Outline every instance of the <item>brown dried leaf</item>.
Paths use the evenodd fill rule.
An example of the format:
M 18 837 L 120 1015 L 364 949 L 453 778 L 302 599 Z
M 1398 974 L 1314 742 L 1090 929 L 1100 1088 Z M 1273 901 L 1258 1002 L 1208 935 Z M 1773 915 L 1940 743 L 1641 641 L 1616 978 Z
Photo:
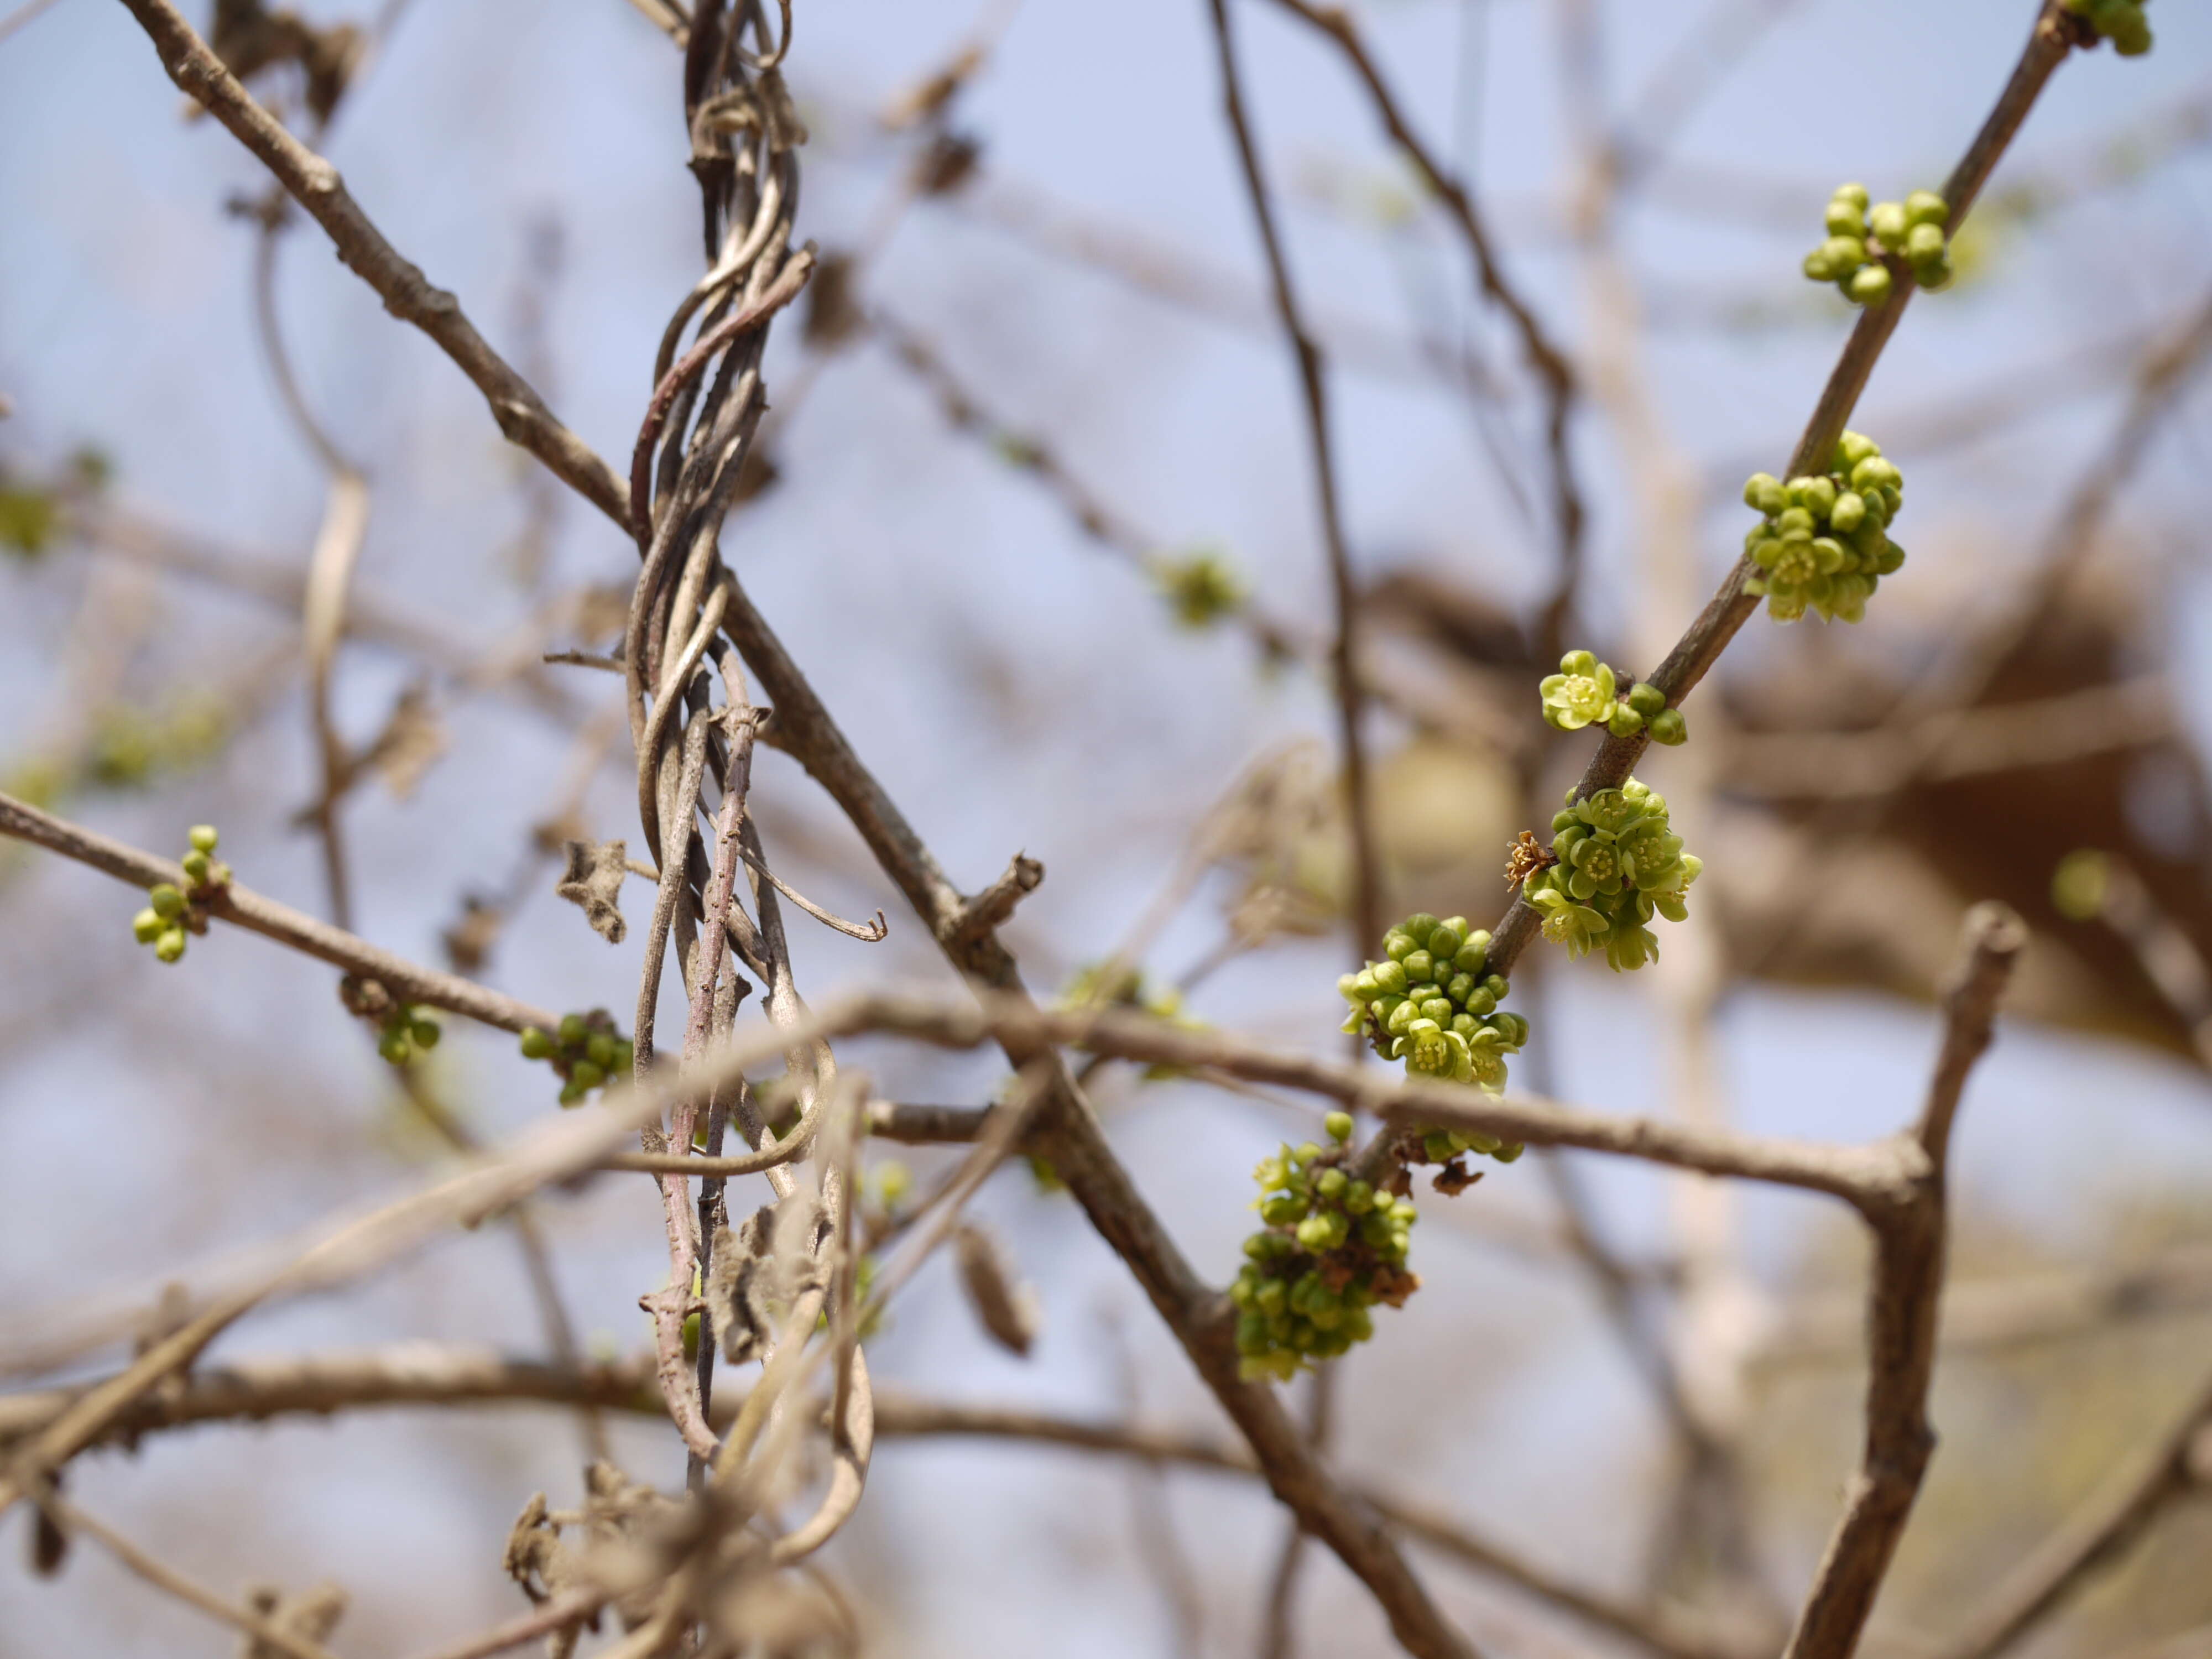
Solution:
M 360 765 L 376 773 L 393 799 L 404 801 L 410 797 L 429 768 L 448 748 L 448 737 L 431 703 L 428 682 L 417 681 L 402 692 L 383 728 L 360 758 Z
M 332 1633 L 349 1604 L 347 1593 L 339 1586 L 326 1580 L 289 1599 L 277 1587 L 262 1586 L 248 1591 L 248 1603 L 258 1614 L 288 1634 L 308 1642 L 321 1644 Z M 284 1649 L 250 1636 L 240 1648 L 241 1659 L 289 1659 Z
M 725 1224 L 715 1232 L 711 1267 L 703 1286 L 703 1301 L 726 1360 L 738 1365 L 764 1356 L 794 1305 L 807 1291 L 826 1288 L 828 1274 L 817 1255 L 819 1205 L 800 1193 L 757 1211 L 734 1230 Z
M 999 1239 L 977 1224 L 963 1221 L 955 1236 L 961 1282 L 970 1306 L 988 1335 L 1017 1356 L 1027 1357 L 1042 1328 L 1042 1309 L 1033 1287 L 1020 1281 L 1018 1268 Z
M 592 928 L 611 944 L 620 944 L 626 936 L 626 925 L 619 908 L 619 893 L 628 873 L 626 842 L 619 840 L 603 843 L 585 840 L 568 840 L 563 844 L 568 865 L 555 890 L 557 896 L 581 907 Z

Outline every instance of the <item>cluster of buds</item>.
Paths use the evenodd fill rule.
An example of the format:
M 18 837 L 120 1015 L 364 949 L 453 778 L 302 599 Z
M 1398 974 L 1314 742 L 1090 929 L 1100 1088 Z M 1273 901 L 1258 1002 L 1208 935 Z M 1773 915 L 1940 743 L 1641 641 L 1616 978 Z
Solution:
M 1505 977 L 1487 971 L 1488 932 L 1470 929 L 1464 916 L 1442 920 L 1425 913 L 1413 915 L 1383 939 L 1384 960 L 1340 978 L 1339 989 L 1352 1006 L 1342 1030 L 1366 1036 L 1379 1056 L 1405 1061 L 1408 1077 L 1476 1085 L 1492 1093 L 1502 1092 L 1508 1074 L 1504 1057 L 1521 1049 L 1528 1036 L 1528 1023 L 1519 1016 L 1498 1011 L 1510 988 Z
M 1686 915 L 1686 893 L 1702 867 L 1701 860 L 1683 851 L 1683 839 L 1671 831 L 1665 799 L 1632 778 L 1622 788 L 1601 790 L 1577 802 L 1570 792 L 1566 806 L 1553 821 L 1552 863 L 1528 880 L 1523 892 L 1542 917 L 1543 933 L 1578 957 L 1602 945 L 1609 965 L 1616 971 L 1633 970 L 1658 957 L 1658 943 L 1648 927 L 1656 914 L 1680 922 Z
M 564 1080 L 558 1101 L 564 1109 L 579 1104 L 589 1091 L 629 1075 L 635 1065 L 634 1044 L 621 1035 L 610 1012 L 596 1008 L 586 1014 L 565 1014 L 552 1034 L 532 1025 L 520 1032 L 520 1048 L 526 1059 L 546 1061 Z
M 1804 258 L 1803 272 L 1810 280 L 1835 283 L 1846 297 L 1860 306 L 1877 306 L 1887 301 L 1893 289 L 1893 276 L 1883 256 L 1894 254 L 1909 267 L 1918 287 L 1934 291 L 1948 284 L 1953 276 L 1946 231 L 1950 210 L 1943 198 L 1930 191 L 1914 191 L 1903 201 L 1870 204 L 1864 185 L 1853 183 L 1839 186 L 1826 210 L 1826 239 Z
M 2143 9 L 2148 0 L 2065 0 L 2065 9 L 2087 21 L 2100 37 L 2111 41 L 2116 52 L 2123 56 L 2140 56 L 2150 52 L 2154 38 Z
M 207 923 L 202 902 L 210 893 L 228 885 L 232 875 L 228 866 L 213 858 L 219 836 L 213 826 L 198 825 L 188 831 L 189 849 L 179 861 L 188 884 L 184 888 L 163 881 L 148 889 L 148 906 L 133 916 L 133 933 L 139 944 L 149 945 L 159 961 L 174 963 L 185 953 L 187 933 L 205 933 Z
M 1871 439 L 1847 431 L 1835 447 L 1827 473 L 1795 477 L 1786 483 L 1764 472 L 1748 479 L 1743 500 L 1763 517 L 1746 537 L 1746 550 L 1759 569 L 1744 585 L 1745 593 L 1766 598 L 1770 617 L 1779 622 L 1796 621 L 1810 607 L 1825 619 L 1857 623 L 1881 578 L 1902 568 L 1906 552 L 1887 534 L 1901 507 L 1902 474 Z
M 1182 626 L 1195 630 L 1205 629 L 1242 609 L 1249 596 L 1245 583 L 1224 554 L 1214 550 L 1201 548 L 1180 556 L 1158 555 L 1148 562 L 1149 575 Z
M 394 1066 L 404 1066 L 438 1045 L 441 1030 L 415 1005 L 398 1004 L 381 1024 L 377 1050 L 382 1058 Z
M 1545 678 L 1540 684 L 1543 718 L 1556 729 L 1571 732 L 1601 723 L 1615 737 L 1628 738 L 1648 729 L 1651 740 L 1671 746 L 1686 740 L 1686 725 L 1680 710 L 1668 708 L 1665 694 L 1649 682 L 1623 682 L 1609 665 L 1598 661 L 1589 650 L 1574 650 L 1561 657 L 1559 672 Z
M 1326 1120 L 1330 1145 L 1284 1146 L 1254 1170 L 1261 1192 L 1255 1204 L 1264 1226 L 1244 1243 L 1245 1264 L 1229 1290 L 1237 1313 L 1236 1340 L 1244 1377 L 1287 1380 L 1310 1362 L 1339 1356 L 1374 1333 L 1370 1310 L 1377 1303 L 1401 1306 L 1419 1285 L 1406 1267 L 1411 1228 L 1417 1218 L 1414 1204 L 1353 1177 L 1346 1168 L 1353 1121 L 1340 1110 Z
M 351 1014 L 376 1026 L 380 1056 L 395 1066 L 404 1066 L 437 1046 L 442 1031 L 420 1006 L 399 1001 L 381 981 L 349 973 L 341 979 L 338 989 L 341 1002 Z

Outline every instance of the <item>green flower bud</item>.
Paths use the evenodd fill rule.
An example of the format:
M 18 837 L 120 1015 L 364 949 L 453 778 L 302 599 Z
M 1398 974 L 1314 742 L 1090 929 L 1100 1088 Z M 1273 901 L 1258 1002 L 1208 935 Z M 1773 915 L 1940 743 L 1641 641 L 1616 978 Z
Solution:
M 1876 307 L 1887 302 L 1893 289 L 1894 280 L 1889 268 L 1875 262 L 1862 267 L 1849 279 L 1848 297 L 1863 307 Z
M 586 1090 L 598 1086 L 605 1081 L 604 1069 L 587 1059 L 576 1060 L 570 1068 L 570 1081 Z
M 595 1032 L 587 1038 L 585 1046 L 586 1055 L 592 1064 L 601 1068 L 603 1072 L 611 1067 L 614 1060 L 616 1047 L 614 1038 L 603 1032 Z
M 1568 652 L 1560 659 L 1560 672 L 1571 676 L 1589 676 L 1595 673 L 1597 665 L 1595 654 L 1589 651 L 1578 649 Z
M 635 1061 L 634 1045 L 630 1039 L 624 1038 L 617 1041 L 614 1074 L 626 1078 L 634 1073 Z
M 1772 517 L 1789 505 L 1784 485 L 1771 475 L 1762 472 L 1753 475 L 1745 485 L 1744 498 L 1746 504 L 1764 515 Z
M 1335 1200 L 1343 1193 L 1348 1183 L 1348 1178 L 1341 1169 L 1333 1167 L 1324 1171 L 1316 1180 L 1316 1190 L 1322 1199 Z
M 1917 267 L 1942 258 L 1945 252 L 1945 239 L 1939 225 L 1923 222 L 1917 225 L 1908 233 L 1902 252 L 1906 258 Z
M 160 883 L 148 890 L 149 907 L 164 921 L 172 921 L 182 915 L 186 909 L 186 902 L 182 891 L 172 884 Z
M 1486 952 L 1492 938 L 1486 931 L 1477 931 L 1453 957 L 1454 966 L 1462 972 L 1479 975 L 1486 964 Z
M 1384 953 L 1387 959 L 1395 962 L 1401 961 L 1419 946 L 1411 934 L 1402 930 L 1394 930 L 1384 937 Z
M 1887 248 L 1893 250 L 1900 247 L 1910 224 L 1905 207 L 1899 203 L 1887 202 L 1874 205 L 1867 217 L 1872 234 Z
M 1809 280 L 1822 282 L 1836 280 L 1839 274 L 1832 265 L 1824 246 L 1811 251 L 1804 256 L 1801 268 L 1803 275 Z
M 1307 1142 L 1300 1144 L 1294 1155 L 1296 1162 L 1302 1167 L 1310 1165 L 1318 1159 L 1321 1154 L 1321 1148 L 1316 1143 Z
M 1852 468 L 1850 477 L 1851 488 L 1863 495 L 1870 489 L 1898 488 L 1902 484 L 1901 474 L 1893 464 L 1876 454 L 1859 462 Z
M 571 1080 L 561 1090 L 557 1102 L 562 1109 L 571 1108 L 580 1103 L 583 1099 L 586 1091 L 583 1085 Z
M 154 951 L 158 959 L 166 963 L 173 963 L 180 959 L 186 949 L 186 933 L 181 927 L 171 926 L 160 933 L 154 942 Z
M 520 1035 L 520 1051 L 526 1058 L 534 1060 L 541 1060 L 549 1058 L 554 1053 L 554 1044 L 550 1036 L 541 1029 L 534 1026 L 525 1026 Z
M 1832 278 L 1847 275 L 1865 262 L 1868 252 L 1864 242 L 1854 236 L 1838 235 L 1830 237 L 1818 252 Z
M 1862 184 L 1851 182 L 1838 186 L 1831 201 L 1848 203 L 1854 210 L 1862 214 L 1867 210 L 1870 198 L 1869 190 Z
M 1663 711 L 1650 721 L 1650 734 L 1654 741 L 1668 746 L 1680 745 L 1686 740 L 1686 721 L 1679 710 L 1670 708 Z
M 1434 968 L 1433 977 L 1449 977 L 1449 965 L 1467 940 L 1466 927 L 1447 921 L 1439 924 L 1430 934 L 1429 947 Z
M 436 1048 L 441 1036 L 441 1029 L 435 1024 L 425 1018 L 416 1018 L 408 1026 L 409 1033 L 416 1047 L 425 1051 Z
M 1418 948 L 1402 959 L 1401 964 L 1409 981 L 1415 983 L 1431 981 L 1436 970 L 1435 956 L 1429 950 Z
M 212 854 L 216 850 L 219 841 L 218 832 L 214 826 L 203 824 L 193 826 L 188 832 L 188 843 L 194 850 L 205 854 Z
M 1426 940 L 1440 923 L 1440 919 L 1431 913 L 1416 913 L 1401 924 L 1401 930 L 1413 939 L 1417 944 Z
M 1332 1139 L 1340 1144 L 1349 1141 L 1353 1132 L 1353 1120 L 1349 1113 L 1339 1110 L 1330 1112 L 1324 1120 L 1324 1128 Z
M 1348 1001 L 1357 1005 L 1364 1005 L 1368 997 L 1360 991 L 1358 975 L 1347 973 L 1340 976 L 1338 985 L 1339 994 Z
M 1894 574 L 1905 562 L 1906 554 L 1901 545 L 1893 541 L 1887 541 L 1884 544 L 1875 560 L 1875 574 L 1884 576 Z
M 1404 995 L 1411 981 L 1406 969 L 1398 961 L 1390 961 L 1377 965 L 1374 971 L 1375 981 L 1379 990 L 1384 993 Z
M 406 1031 L 403 1028 L 386 1030 L 379 1040 L 378 1051 L 384 1059 L 393 1065 L 404 1065 L 412 1056 L 412 1047 Z
M 1627 702 L 1618 702 L 1607 721 L 1607 731 L 1615 738 L 1628 738 L 1644 728 L 1645 718 Z
M 1261 1219 L 1270 1226 L 1288 1226 L 1303 1220 L 1308 1213 L 1309 1206 L 1304 1200 L 1286 1194 L 1271 1197 L 1263 1201 L 1260 1212 Z
M 143 945 L 153 943 L 167 929 L 167 924 L 159 913 L 148 907 L 137 913 L 132 921 L 132 930 L 137 941 Z
M 1374 1189 L 1370 1182 L 1355 1180 L 1349 1183 L 1344 1193 L 1342 1202 L 1346 1213 L 1356 1216 L 1366 1214 L 1373 1206 L 1375 1200 Z
M 1666 696 L 1656 686 L 1648 682 L 1639 682 L 1628 692 L 1629 705 L 1647 720 L 1667 707 Z
M 203 884 L 207 881 L 210 868 L 210 861 L 206 853 L 195 849 L 185 854 L 180 861 L 181 867 L 190 881 L 196 886 Z
M 1866 499 L 1854 491 L 1845 491 L 1838 495 L 1830 514 L 1831 529 L 1847 535 L 1856 531 L 1867 515 Z
M 1815 530 L 1815 521 L 1812 514 L 1804 507 L 1792 506 L 1776 517 L 1776 526 L 1784 540 L 1808 540 Z
M 1948 219 L 1948 209 L 1944 198 L 1932 191 L 1919 189 L 1910 193 L 1903 204 L 1910 239 L 1910 230 L 1931 226 L 1940 233 Z
M 562 1017 L 557 1028 L 560 1044 L 563 1048 L 574 1048 L 581 1045 L 586 1039 L 589 1029 L 581 1015 L 571 1013 Z
M 1825 228 L 1832 237 L 1856 239 L 1863 237 L 1866 229 L 1863 204 L 1839 195 L 1832 199 L 1826 210 Z

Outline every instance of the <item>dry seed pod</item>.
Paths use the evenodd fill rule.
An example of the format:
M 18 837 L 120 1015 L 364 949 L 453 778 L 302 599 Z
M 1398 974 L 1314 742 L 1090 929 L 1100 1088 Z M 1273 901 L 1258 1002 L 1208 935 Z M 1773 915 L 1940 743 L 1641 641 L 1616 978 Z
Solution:
M 1019 1280 L 1018 1269 L 998 1239 L 976 1224 L 963 1223 L 957 1234 L 957 1259 L 962 1285 L 973 1310 L 988 1334 L 1002 1346 L 1018 1356 L 1026 1357 L 1041 1331 L 1042 1310 L 1034 1289 Z

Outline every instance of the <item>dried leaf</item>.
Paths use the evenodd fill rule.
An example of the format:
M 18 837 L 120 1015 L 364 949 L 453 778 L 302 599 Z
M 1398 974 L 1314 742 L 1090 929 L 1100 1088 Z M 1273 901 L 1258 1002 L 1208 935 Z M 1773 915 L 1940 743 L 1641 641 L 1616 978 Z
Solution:
M 276 1587 L 259 1586 L 248 1592 L 248 1603 L 261 1617 L 286 1633 L 308 1642 L 321 1644 L 332 1633 L 349 1604 L 347 1593 L 337 1584 L 325 1581 L 288 1600 Z M 240 1648 L 241 1659 L 289 1659 L 285 1650 L 250 1636 Z
M 621 840 L 603 843 L 585 840 L 569 840 L 563 844 L 568 865 L 555 890 L 557 896 L 581 906 L 592 927 L 611 944 L 621 944 L 626 934 L 626 925 L 619 908 L 619 893 L 628 873 L 626 843 Z
M 1041 1330 L 1042 1310 L 1034 1289 L 1019 1279 L 1018 1268 L 997 1237 L 975 1223 L 962 1223 L 956 1238 L 960 1279 L 970 1306 L 989 1336 L 1017 1356 L 1027 1357 Z
M 395 800 L 409 799 L 432 764 L 443 755 L 448 746 L 447 735 L 431 703 L 428 684 L 419 680 L 403 691 L 381 731 L 362 756 L 359 764 L 375 772 Z
M 820 1210 L 817 1202 L 802 1194 L 795 1194 L 775 1206 L 761 1207 L 733 1231 L 726 1224 L 716 1231 L 712 1264 L 703 1287 L 703 1300 L 726 1362 L 738 1365 L 764 1356 L 799 1300 L 809 1291 L 827 1288 L 828 1274 L 818 1256 Z

